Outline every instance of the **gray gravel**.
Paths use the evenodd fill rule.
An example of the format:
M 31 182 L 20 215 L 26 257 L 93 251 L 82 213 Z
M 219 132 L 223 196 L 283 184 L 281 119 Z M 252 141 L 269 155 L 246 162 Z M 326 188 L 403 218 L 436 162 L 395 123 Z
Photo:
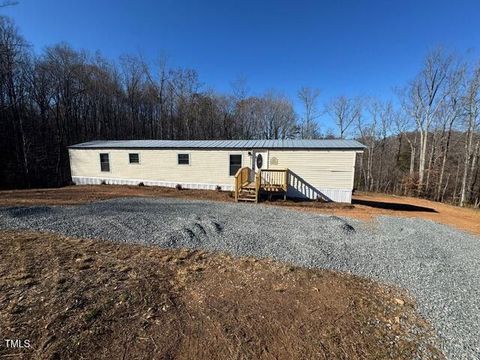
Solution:
M 71 207 L 13 207 L 0 209 L 0 228 L 23 228 L 54 231 L 73 236 L 108 239 L 116 241 L 155 244 L 165 247 L 183 247 L 225 251 L 240 256 L 269 257 L 303 266 L 325 268 L 350 272 L 400 286 L 409 290 L 417 299 L 420 312 L 431 321 L 440 336 L 442 349 L 450 359 L 480 359 L 480 238 L 431 221 L 380 216 L 373 224 L 355 220 L 250 204 L 232 204 L 189 200 L 128 198 L 111 200 Z

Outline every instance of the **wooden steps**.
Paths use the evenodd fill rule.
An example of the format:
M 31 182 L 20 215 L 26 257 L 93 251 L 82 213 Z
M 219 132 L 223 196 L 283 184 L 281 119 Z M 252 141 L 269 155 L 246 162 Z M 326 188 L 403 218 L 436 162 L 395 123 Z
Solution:
M 251 195 L 242 195 L 242 194 L 238 197 L 237 201 L 240 202 L 244 201 L 247 202 L 255 202 L 257 201 L 256 196 L 255 194 Z
M 256 192 L 255 183 L 246 183 L 242 185 L 238 195 L 237 201 L 257 202 L 257 196 Z

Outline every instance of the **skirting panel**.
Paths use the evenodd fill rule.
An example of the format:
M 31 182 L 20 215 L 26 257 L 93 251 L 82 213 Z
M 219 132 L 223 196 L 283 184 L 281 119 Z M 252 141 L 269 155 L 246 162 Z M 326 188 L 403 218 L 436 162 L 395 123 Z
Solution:
M 293 198 L 306 198 L 314 200 L 318 200 L 319 199 L 328 202 L 334 202 L 351 203 L 352 199 L 352 190 L 346 189 L 341 189 L 315 188 L 311 186 L 299 186 L 295 187 L 291 185 L 289 185 L 287 196 Z
M 161 181 L 152 180 L 134 179 L 103 178 L 94 177 L 90 177 L 72 176 L 72 181 L 77 185 L 98 185 L 103 183 L 111 185 L 138 185 L 142 183 L 146 186 L 176 187 L 179 183 L 183 188 L 191 189 L 216 190 L 217 186 L 220 186 L 222 191 L 233 191 L 235 187 L 231 184 L 220 184 L 198 183 L 177 182 Z
M 320 191 L 323 194 L 328 198 L 335 202 L 350 203 L 351 203 L 352 199 L 352 190 L 344 189 L 320 189 Z
M 73 176 L 72 181 L 77 185 L 98 185 L 103 183 L 111 185 L 131 185 L 135 186 L 142 183 L 146 186 L 152 186 L 175 187 L 179 184 L 184 188 L 191 189 L 216 190 L 217 186 L 220 186 L 223 191 L 234 191 L 234 184 L 220 184 L 196 183 L 160 181 L 136 179 L 101 178 L 95 177 L 89 177 Z M 303 184 L 298 184 L 294 183 L 288 189 L 287 196 L 293 198 L 306 198 L 315 200 L 319 199 L 336 202 L 351 203 L 352 194 L 352 190 L 346 189 L 318 189 L 311 186 L 306 186 Z

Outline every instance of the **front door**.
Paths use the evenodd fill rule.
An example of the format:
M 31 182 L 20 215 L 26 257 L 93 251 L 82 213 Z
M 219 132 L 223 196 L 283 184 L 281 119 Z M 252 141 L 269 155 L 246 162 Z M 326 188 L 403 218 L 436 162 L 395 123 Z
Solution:
M 266 150 L 256 150 L 252 151 L 252 167 L 253 173 L 257 173 L 260 170 L 269 168 L 268 167 L 268 158 L 267 156 L 268 154 Z

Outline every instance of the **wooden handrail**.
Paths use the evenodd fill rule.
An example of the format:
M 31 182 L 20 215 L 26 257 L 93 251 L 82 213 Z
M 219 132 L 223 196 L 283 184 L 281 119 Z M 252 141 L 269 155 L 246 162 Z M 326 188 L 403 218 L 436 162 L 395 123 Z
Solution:
M 261 184 L 261 170 L 256 174 L 255 179 L 255 202 L 258 203 L 260 190 Z
M 286 192 L 288 188 L 288 169 L 266 169 L 264 170 L 260 170 L 260 185 L 259 183 L 260 188 L 267 187 L 281 187 L 282 190 Z
M 259 171 L 266 172 L 282 172 L 282 173 L 288 170 L 289 169 L 263 169 Z
M 252 171 L 250 167 L 243 167 L 239 169 L 235 175 L 235 201 L 238 201 L 238 197 L 241 190 L 242 186 L 243 185 L 249 181 L 251 172 Z

